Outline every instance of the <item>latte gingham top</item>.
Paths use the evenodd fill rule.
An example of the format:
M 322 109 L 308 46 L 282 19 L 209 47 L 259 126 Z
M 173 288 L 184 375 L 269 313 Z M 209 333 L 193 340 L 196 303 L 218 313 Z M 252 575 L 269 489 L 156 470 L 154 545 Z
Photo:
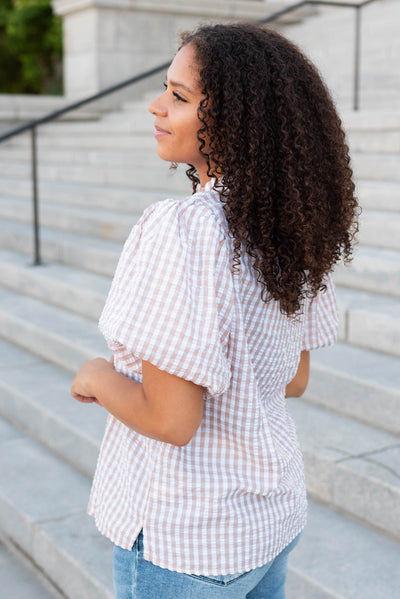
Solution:
M 180 572 L 207 575 L 229 574 L 247 571 L 266 563 L 280 553 L 305 526 L 307 508 L 302 458 L 293 421 L 285 405 L 285 386 L 295 376 L 302 348 L 308 350 L 332 344 L 336 338 L 337 312 L 332 276 L 326 276 L 327 291 L 306 302 L 302 316 L 295 321 L 282 315 L 277 302 L 263 303 L 260 297 L 260 283 L 247 255 L 242 255 L 239 273 L 232 270 L 233 248 L 220 198 L 211 181 L 192 196 L 178 201 L 169 199 L 150 206 L 133 229 L 125 244 L 99 325 L 114 355 L 115 369 L 136 380 L 141 380 L 141 360 L 147 360 L 160 369 L 194 382 L 204 388 L 204 415 L 201 425 L 188 445 L 179 447 L 146 437 L 130 429 L 110 415 L 97 466 L 88 511 L 95 518 L 98 529 L 117 545 L 130 550 L 142 528 L 144 541 L 144 558 L 159 566 Z

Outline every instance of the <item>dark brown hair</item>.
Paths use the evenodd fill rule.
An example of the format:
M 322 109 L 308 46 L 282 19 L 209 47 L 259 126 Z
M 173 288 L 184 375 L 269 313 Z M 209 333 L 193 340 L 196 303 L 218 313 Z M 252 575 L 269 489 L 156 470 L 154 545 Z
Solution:
M 221 198 L 234 244 L 234 270 L 240 269 L 240 254 L 244 251 L 250 255 L 262 289 L 261 297 L 264 301 L 279 300 L 282 313 L 294 315 L 300 311 L 303 298 L 324 289 L 323 278 L 342 257 L 346 263 L 351 259 L 353 237 L 357 231 L 358 206 L 354 193 L 348 146 L 334 104 L 316 68 L 295 45 L 273 30 L 250 24 L 219 25 L 201 27 L 194 32 L 182 35 L 182 46 L 190 43 L 195 49 L 204 96 L 197 111 L 203 125 L 198 132 L 200 150 L 207 160 L 209 176 L 219 177 Z M 195 168 L 190 165 L 187 174 L 195 187 L 199 182 Z

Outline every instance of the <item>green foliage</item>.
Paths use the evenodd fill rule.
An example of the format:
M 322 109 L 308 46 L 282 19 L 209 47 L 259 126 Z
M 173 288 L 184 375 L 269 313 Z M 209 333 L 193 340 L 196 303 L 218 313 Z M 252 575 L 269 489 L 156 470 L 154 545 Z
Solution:
M 62 93 L 61 70 L 62 46 L 62 38 L 61 19 L 53 15 L 50 0 L 0 0 L 0 93 Z

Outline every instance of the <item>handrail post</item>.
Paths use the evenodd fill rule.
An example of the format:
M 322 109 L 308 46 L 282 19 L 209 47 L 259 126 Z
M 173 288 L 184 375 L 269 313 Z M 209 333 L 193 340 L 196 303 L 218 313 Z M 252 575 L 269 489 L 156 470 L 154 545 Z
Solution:
M 355 43 L 354 66 L 354 92 L 353 109 L 357 112 L 359 109 L 359 103 L 360 81 L 360 57 L 361 35 L 361 11 L 362 5 L 355 7 Z
M 35 126 L 31 128 L 31 142 L 32 174 L 32 186 L 33 208 L 33 217 L 34 239 L 34 260 L 33 265 L 36 266 L 41 265 L 40 247 L 39 224 L 38 192 L 37 169 L 37 141 L 36 128 Z

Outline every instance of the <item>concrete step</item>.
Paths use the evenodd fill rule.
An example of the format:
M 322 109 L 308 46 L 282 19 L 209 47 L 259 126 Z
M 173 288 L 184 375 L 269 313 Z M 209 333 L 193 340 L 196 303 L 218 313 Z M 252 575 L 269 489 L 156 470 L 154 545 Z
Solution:
M 363 130 L 351 130 L 347 130 L 347 137 L 350 149 L 352 154 L 357 153 L 393 153 L 400 152 L 400 129 L 396 130 L 373 130 L 369 129 Z
M 360 221 L 360 226 L 359 239 L 361 244 L 395 250 L 400 250 L 400 212 L 393 212 L 365 210 L 361 216 Z
M 26 295 L 86 317 L 97 322 L 101 313 L 111 282 L 111 278 L 80 270 L 62 264 L 48 263 L 38 267 L 32 267 L 28 262 L 25 256 L 9 250 L 0 249 L 0 279 L 4 287 L 21 294 Z
M 287 599 L 391 599 L 397 597 L 400 586 L 400 575 L 398 565 L 400 546 L 395 542 L 314 502 L 310 502 L 308 523 L 297 546 L 293 551 L 289 559 L 289 568 L 287 586 Z
M 140 147 L 146 150 L 155 150 L 156 144 L 153 133 L 153 128 L 141 133 L 129 134 L 127 137 L 124 132 L 112 131 L 105 132 L 97 131 L 88 131 L 88 135 L 84 130 L 73 135 L 68 135 L 68 129 L 58 135 L 47 135 L 47 128 L 40 127 L 38 137 L 38 148 L 40 153 L 42 149 L 50 149 L 54 148 L 78 150 L 79 149 L 87 149 L 96 151 L 114 149 L 118 150 L 123 149 L 134 150 Z M 31 149 L 31 138 L 26 134 L 22 134 L 5 141 L 0 145 L 6 149 L 23 149 L 29 158 Z
M 18 294 L 4 288 L 0 288 L 0 337 L 21 347 L 73 373 L 80 368 L 83 361 L 97 356 L 110 357 L 110 352 L 95 322 L 81 316 L 70 313 L 57 307 L 43 304 L 41 301 Z
M 148 113 L 147 108 L 135 114 L 127 116 L 102 118 L 98 121 L 70 122 L 54 121 L 41 126 L 40 135 L 48 137 L 54 136 L 65 135 L 69 136 L 86 134 L 89 135 L 113 135 L 118 134 L 124 136 L 135 134 L 152 133 L 154 124 L 154 116 Z
M 147 166 L 116 167 L 116 166 L 107 167 L 84 165 L 69 165 L 40 163 L 38 167 L 38 176 L 39 180 L 68 182 L 126 187 L 130 186 L 161 191 L 169 190 L 183 194 L 191 191 L 191 187 L 183 171 L 178 170 L 173 172 L 169 169 L 167 163 L 161 163 L 157 170 Z M 9 161 L 5 163 L 0 163 L 0 175 L 9 178 L 24 178 L 29 179 L 31 175 L 31 167 L 27 164 Z
M 166 199 L 168 190 L 160 191 L 128 187 L 118 187 L 90 184 L 49 181 L 40 181 L 39 188 L 39 202 L 58 203 L 82 207 L 89 207 L 98 209 L 111 209 L 116 211 L 131 212 L 139 214 L 153 202 Z M 29 179 L 17 178 L 10 178 L 0 177 L 0 192 L 2 197 L 7 198 L 28 199 L 32 202 L 32 183 Z M 189 189 L 187 195 L 191 194 Z M 173 195 L 178 198 L 182 196 Z
M 398 357 L 380 354 L 375 351 L 357 348 L 341 343 L 332 347 L 312 352 L 310 379 L 304 396 L 304 400 L 342 415 L 381 429 L 396 435 L 400 435 L 400 361 Z
M 356 178 L 361 179 L 395 181 L 400 182 L 399 155 L 398 153 L 383 153 L 375 152 L 362 153 L 352 152 L 352 164 Z
M 368 210 L 376 210 L 383 211 L 400 212 L 400 185 L 398 182 L 382 181 L 372 181 L 363 179 L 357 182 L 357 188 L 360 201 L 362 208 Z
M 400 112 L 391 112 L 380 110 L 370 111 L 363 110 L 355 112 L 353 111 L 342 114 L 342 120 L 350 145 L 351 153 L 363 152 L 370 153 L 393 153 L 400 152 Z
M 400 111 L 396 110 L 373 109 L 373 110 L 362 109 L 358 111 L 350 110 L 345 110 L 341 112 L 341 117 L 344 128 L 348 131 L 353 132 L 367 132 L 371 131 L 375 133 L 390 131 L 400 131 Z
M 335 269 L 335 279 L 337 284 L 344 287 L 367 291 L 400 299 L 400 252 L 373 247 L 363 246 L 356 246 L 354 254 L 354 260 L 348 265 L 338 264 Z
M 107 151 L 113 149 L 117 151 L 124 149 L 135 152 L 140 149 L 151 154 L 155 153 L 156 144 L 153 134 L 153 124 L 149 124 L 141 132 L 137 131 L 126 136 L 123 131 L 111 130 L 107 132 L 103 130 L 95 132 L 91 130 L 84 130 L 73 136 L 67 133 L 59 136 L 47 135 L 45 129 L 39 130 L 38 143 L 40 157 L 42 157 L 42 152 L 51 149 L 78 151 L 86 149 L 92 152 Z M 352 153 L 376 152 L 389 153 L 395 153 L 400 151 L 400 131 L 394 128 L 382 129 L 366 128 L 362 130 L 346 127 L 347 139 Z M 21 154 L 11 154 L 15 156 L 20 155 L 21 159 L 30 159 L 30 139 L 24 135 L 20 135 L 0 145 L 6 151 L 14 148 Z
M 9 597 L 15 599 L 65 599 L 49 582 L 26 558 L 22 562 L 21 555 L 14 551 L 0 542 L 0 587 L 2 590 L 3 597 Z
M 337 288 L 340 321 L 339 328 L 339 339 L 351 345 L 399 357 L 400 353 L 400 300 L 380 295 L 343 288 Z
M 180 193 L 167 188 L 160 190 L 142 189 L 137 186 L 133 188 L 128 186 L 97 185 L 88 183 L 51 181 L 40 180 L 39 191 L 40 201 L 115 210 L 120 211 L 140 213 L 153 202 L 165 199 L 169 194 L 178 199 L 191 194 L 191 184 L 185 179 L 185 189 Z M 379 211 L 400 212 L 400 183 L 380 181 L 362 181 L 358 182 L 357 189 L 361 204 L 364 210 L 372 213 Z M 0 195 L 7 198 L 13 197 L 31 199 L 32 195 L 32 184 L 29 178 L 20 178 L 0 176 Z M 177 174 L 185 176 L 183 167 L 179 167 Z
M 40 154 L 40 161 L 49 164 L 55 163 L 67 165 L 80 164 L 112 166 L 110 165 L 130 167 L 140 165 L 149 165 L 157 167 L 163 164 L 162 160 L 158 156 L 156 152 L 156 141 L 149 147 L 143 147 L 143 145 L 138 143 L 132 148 L 100 148 L 95 149 L 89 148 L 61 148 L 49 146 L 45 147 L 41 146 L 39 150 Z M 16 147 L 9 147 L 5 148 L 0 145 L 0 160 L 19 163 L 30 163 L 31 157 L 26 148 Z
M 0 528 L 3 535 L 30 557 L 33 563 L 46 574 L 67 598 L 112 599 L 111 566 L 112 545 L 98 533 L 92 520 L 85 512 L 91 483 L 84 476 L 4 421 L 0 421 L 0 449 L 2 456 L 0 467 Z
M 304 458 L 308 493 L 332 507 L 355 517 L 384 532 L 400 541 L 400 436 L 382 431 L 331 412 L 298 399 L 289 399 L 288 405 L 295 421 Z
M 97 239 L 64 231 L 61 236 L 59 231 L 45 227 L 41 227 L 41 255 L 44 262 L 55 262 L 72 266 L 102 275 L 113 277 L 118 259 L 122 249 L 122 244 L 107 240 Z M 20 223 L 3 219 L 0 222 L 0 247 L 26 255 L 28 264 L 32 264 L 33 258 L 33 235 L 32 226 L 25 223 Z
M 51 166 L 60 165 L 57 171 L 61 180 L 63 176 L 62 167 L 68 168 L 67 173 L 76 172 L 68 169 L 73 165 L 82 165 L 95 166 L 99 165 L 112 166 L 119 172 L 125 167 L 134 169 L 140 165 L 146 170 L 149 164 L 154 168 L 163 167 L 163 163 L 158 157 L 156 151 L 156 141 L 142 143 L 142 138 L 132 142 L 132 147 L 112 148 L 108 145 L 99 148 L 92 143 L 90 147 L 82 148 L 78 143 L 69 149 L 54 147 L 52 140 L 41 141 L 39 153 L 40 157 L 39 168 L 45 178 Z M 381 141 L 381 137 L 377 135 L 378 141 L 370 146 L 368 137 L 361 151 L 357 150 L 357 146 L 350 141 L 351 147 L 352 164 L 356 178 L 377 180 L 400 181 L 400 175 L 397 168 L 399 161 L 399 151 L 384 151 L 374 148 Z M 25 147 L 10 147 L 0 148 L 0 155 L 7 163 L 0 172 L 5 175 L 26 176 L 31 166 L 21 169 L 22 165 L 30 161 L 30 154 Z M 400 131 L 392 133 L 387 144 L 393 144 L 392 139 L 396 134 L 400 139 Z
M 72 374 L 10 343 L 0 340 L 0 354 L 2 358 L 0 369 L 0 416 L 38 442 L 89 478 L 93 478 L 102 437 L 104 432 L 107 413 L 104 409 L 95 404 L 82 405 L 70 396 L 70 389 L 73 378 Z
M 55 204 L 42 201 L 39 206 L 39 216 L 41 225 L 54 229 L 120 242 L 125 241 L 134 225 L 140 218 L 140 214 L 129 212 L 116 212 L 99 208 L 95 210 L 86 207 Z M 32 223 L 32 201 L 28 199 L 0 197 L 0 218 L 27 223 Z
M 114 211 L 111 201 L 108 209 L 97 207 L 95 211 L 90 207 L 75 205 L 47 202 L 43 200 L 39 203 L 41 223 L 45 226 L 87 235 L 119 241 L 124 241 L 128 235 L 132 227 L 141 216 L 132 200 L 131 211 Z M 360 219 L 360 229 L 359 238 L 360 244 L 393 250 L 400 251 L 400 212 L 396 212 L 365 210 Z M 15 220 L 22 222 L 30 222 L 32 218 L 32 201 L 28 199 L 0 195 L 0 218 Z

